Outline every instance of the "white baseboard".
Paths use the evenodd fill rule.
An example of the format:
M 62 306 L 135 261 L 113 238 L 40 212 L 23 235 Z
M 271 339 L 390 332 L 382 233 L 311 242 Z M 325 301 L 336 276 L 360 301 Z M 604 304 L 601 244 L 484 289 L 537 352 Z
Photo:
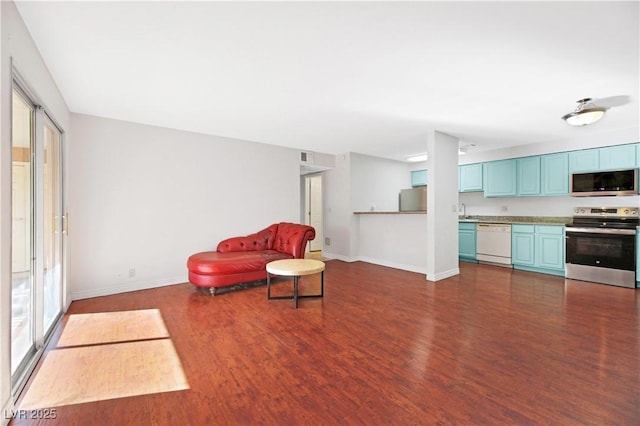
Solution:
M 335 259 L 347 262 L 363 261 L 364 262 L 378 265 L 427 275 L 426 271 L 426 267 L 417 265 L 392 262 L 364 256 L 358 256 L 353 258 L 327 252 L 323 251 L 322 253 L 323 257 L 330 259 Z M 459 274 L 459 268 L 455 268 L 454 270 L 448 271 L 437 275 L 435 280 L 431 279 L 427 276 L 426 280 L 433 281 L 439 280 Z
M 426 274 L 426 268 L 418 265 L 405 264 L 376 259 L 374 258 L 364 257 L 360 256 L 358 260 L 365 262 L 387 267 L 423 274 Z
M 459 274 L 460 273 L 459 268 L 454 268 L 454 269 L 436 274 L 431 274 L 427 273 L 427 280 L 430 281 L 439 281 Z
M 186 276 L 177 276 L 158 280 L 143 281 L 112 286 L 71 292 L 71 300 L 78 300 L 90 298 L 110 295 L 134 291 L 160 287 L 187 282 Z
M 341 255 L 328 252 L 324 251 L 322 251 L 322 256 L 328 259 L 332 259 L 339 260 L 350 263 L 359 260 L 357 259 L 356 259 Z

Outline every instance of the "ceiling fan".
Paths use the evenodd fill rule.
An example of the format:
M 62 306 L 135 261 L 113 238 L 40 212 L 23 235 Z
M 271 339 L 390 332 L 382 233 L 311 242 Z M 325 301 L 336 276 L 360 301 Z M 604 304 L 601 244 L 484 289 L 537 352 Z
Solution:
M 630 97 L 626 95 L 620 95 L 618 96 L 614 96 L 596 99 L 589 98 L 585 98 L 577 101 L 578 104 L 574 111 L 564 115 L 561 118 L 571 125 L 576 126 L 581 126 L 594 123 L 603 117 L 606 111 L 610 108 L 623 105 L 629 102 Z

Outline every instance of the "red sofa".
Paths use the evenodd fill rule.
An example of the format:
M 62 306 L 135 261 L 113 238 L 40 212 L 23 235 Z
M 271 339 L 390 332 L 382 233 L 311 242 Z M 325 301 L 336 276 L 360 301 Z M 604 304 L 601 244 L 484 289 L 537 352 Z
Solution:
M 216 251 L 210 251 L 197 253 L 190 256 L 187 261 L 187 266 L 189 273 L 189 281 L 197 287 L 208 288 L 212 295 L 216 294 L 216 289 L 254 281 L 266 280 L 266 264 L 275 260 L 304 257 L 307 241 L 315 239 L 315 229 L 311 226 L 284 222 L 272 225 L 254 234 L 226 239 L 218 244 Z

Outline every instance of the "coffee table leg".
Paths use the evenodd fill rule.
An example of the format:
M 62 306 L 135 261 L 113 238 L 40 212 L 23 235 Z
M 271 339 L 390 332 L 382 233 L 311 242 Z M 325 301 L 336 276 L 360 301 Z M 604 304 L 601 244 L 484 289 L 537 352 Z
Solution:
M 323 297 L 324 293 L 324 271 L 325 270 L 321 271 L 321 290 L 320 297 Z
M 268 296 L 268 300 L 272 299 L 271 298 L 270 291 L 270 274 L 271 273 L 267 272 L 267 284 Z
M 296 310 L 298 307 L 298 281 L 299 277 L 298 276 L 294 276 L 294 303 Z

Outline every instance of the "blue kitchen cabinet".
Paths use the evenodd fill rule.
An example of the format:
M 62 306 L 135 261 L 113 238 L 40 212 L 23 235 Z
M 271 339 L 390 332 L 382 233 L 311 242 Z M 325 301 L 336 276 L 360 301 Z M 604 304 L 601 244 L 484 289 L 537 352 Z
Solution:
M 569 195 L 569 153 L 565 152 L 561 153 L 541 155 L 541 195 L 550 196 L 565 195 Z
M 639 167 L 640 169 L 640 143 L 636 144 L 636 167 Z
M 564 276 L 565 262 L 565 233 L 564 226 L 558 225 L 519 225 L 517 224 L 512 226 L 512 262 L 515 269 L 519 269 L 555 275 Z
M 458 236 L 459 242 L 459 259 L 465 261 L 476 261 L 476 223 L 460 222 L 459 225 L 459 232 Z
M 557 271 L 559 275 L 564 275 L 565 261 L 565 238 L 563 226 L 557 226 L 537 225 L 535 234 L 536 238 L 535 245 L 535 266 L 539 268 L 550 270 Z
M 476 163 L 474 164 L 468 164 L 459 166 L 458 170 L 459 176 L 459 180 L 458 184 L 460 192 L 472 192 L 483 191 L 483 163 Z
M 624 145 L 621 145 L 599 148 L 600 159 L 600 170 L 633 168 L 636 167 L 637 148 L 637 144 L 628 144 Z
M 414 170 L 416 171 L 411 171 L 411 183 L 412 187 L 425 186 L 427 185 L 427 170 Z
M 517 180 L 516 159 L 503 160 L 493 161 L 484 163 L 484 193 L 485 197 L 506 197 L 515 196 L 517 192 L 516 185 Z
M 534 225 L 522 225 L 514 224 L 512 227 L 512 263 L 514 266 L 535 267 L 535 254 L 534 250 L 535 244 L 535 229 Z
M 598 170 L 600 167 L 600 152 L 598 148 L 591 149 L 579 150 L 569 152 L 569 173 L 584 172 L 589 172 Z
M 574 151 L 569 152 L 569 173 L 600 171 L 614 169 L 622 169 L 640 167 L 640 156 L 638 149 L 639 144 L 626 144 L 620 145 Z
M 517 196 L 529 196 L 540 195 L 541 181 L 541 167 L 540 156 L 534 156 L 530 157 L 516 158 L 517 180 Z

